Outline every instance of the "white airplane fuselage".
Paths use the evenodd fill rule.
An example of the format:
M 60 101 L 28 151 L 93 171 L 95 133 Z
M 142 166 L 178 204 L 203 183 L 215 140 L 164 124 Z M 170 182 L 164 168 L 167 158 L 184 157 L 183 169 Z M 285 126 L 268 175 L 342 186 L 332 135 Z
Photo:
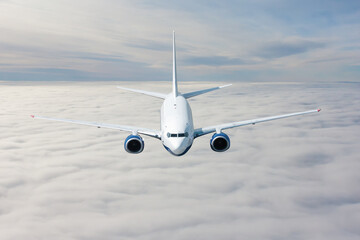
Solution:
M 193 123 L 192 112 L 189 104 L 187 100 L 179 93 L 176 97 L 172 94 L 166 95 L 166 97 L 161 108 L 161 139 L 164 146 L 168 151 L 174 155 L 179 156 L 185 154 L 190 148 L 193 142 L 194 138 L 194 128 Z

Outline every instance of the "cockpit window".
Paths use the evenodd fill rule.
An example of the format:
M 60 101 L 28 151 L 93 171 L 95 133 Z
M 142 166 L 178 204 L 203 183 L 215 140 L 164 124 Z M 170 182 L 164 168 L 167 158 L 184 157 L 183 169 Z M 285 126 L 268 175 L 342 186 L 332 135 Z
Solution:
M 186 133 L 177 133 L 179 134 L 175 133 L 167 133 L 167 136 L 168 138 L 173 137 L 171 138 L 176 137 L 188 137 L 189 133 L 188 135 L 188 132 L 184 132 Z

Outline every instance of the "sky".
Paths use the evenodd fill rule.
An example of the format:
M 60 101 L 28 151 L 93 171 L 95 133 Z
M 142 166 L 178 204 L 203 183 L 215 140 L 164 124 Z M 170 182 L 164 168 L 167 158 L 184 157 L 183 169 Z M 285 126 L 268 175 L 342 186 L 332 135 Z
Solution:
M 0 235 L 2 240 L 69 239 L 73 240 L 118 239 L 146 240 L 151 239 L 251 239 L 255 240 L 274 239 L 359 240 L 359 228 L 360 196 L 359 183 L 360 127 L 360 56 L 360 1 L 287 1 L 283 0 L 263 1 L 185 1 L 53 0 L 0 0 Z M 231 148 L 223 153 L 212 152 L 209 145 L 210 135 L 198 138 L 185 156 L 175 157 L 168 153 L 158 140 L 144 136 L 145 150 L 139 155 L 127 154 L 123 147 L 127 133 L 111 130 L 31 119 L 30 114 L 125 125 L 133 125 L 153 129 L 159 129 L 161 100 L 119 90 L 116 85 L 164 93 L 171 92 L 172 30 L 176 32 L 179 88 L 183 93 L 230 83 L 234 86 L 190 99 L 195 128 L 237 121 L 320 108 L 320 113 L 259 124 L 225 131 L 231 139 Z
M 231 148 L 222 154 L 211 150 L 209 143 L 211 135 L 197 138 L 188 153 L 181 157 L 175 157 L 166 151 L 159 140 L 144 136 L 145 148 L 141 154 L 128 154 L 122 146 L 129 133 L 106 129 L 32 119 L 29 114 L 138 126 L 158 130 L 161 100 L 120 90 L 115 87 L 119 82 L 0 82 L 0 167 L 0 235 L 2 240 L 26 239 L 31 240 L 47 239 L 96 240 L 130 239 L 134 240 L 165 239 L 185 240 L 189 239 L 228 240 L 248 239 L 261 240 L 267 239 L 286 240 L 290 239 L 345 240 L 358 240 L 360 236 L 359 224 L 360 220 L 359 158 L 360 154 L 360 100 L 358 83 L 239 83 L 227 88 L 190 99 L 195 127 L 204 127 L 231 121 L 237 121 L 322 107 L 320 113 L 246 126 L 225 131 L 231 139 Z M 213 87 L 217 83 L 193 82 L 182 82 L 178 87 L 183 91 Z M 166 82 L 141 82 L 143 88 L 153 91 L 166 92 L 172 85 Z M 139 82 L 123 82 L 126 86 L 134 88 Z
M 133 1 L 97 0 L 55 0 L 51 1 L 37 0 L 0 0 L 0 80 L 83 81 L 89 80 L 128 81 L 167 81 L 171 79 L 172 51 L 172 31 L 176 30 L 178 67 L 179 80 L 191 81 L 267 82 L 271 81 L 314 82 L 338 82 L 343 81 L 358 82 L 360 74 L 360 1 L 339 1 L 335 0 L 303 1 L 274 0 L 270 1 L 187 1 L 160 1 L 137 0 Z

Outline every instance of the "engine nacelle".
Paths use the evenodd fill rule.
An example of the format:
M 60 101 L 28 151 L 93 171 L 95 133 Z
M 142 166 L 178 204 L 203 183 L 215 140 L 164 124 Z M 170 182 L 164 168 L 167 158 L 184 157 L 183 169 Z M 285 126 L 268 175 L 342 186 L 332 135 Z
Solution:
M 222 133 L 215 133 L 212 137 L 210 141 L 210 145 L 212 150 L 218 152 L 223 152 L 229 149 L 230 147 L 230 140 L 228 136 L 224 133 L 220 132 Z
M 126 139 L 124 143 L 124 147 L 125 149 L 128 153 L 137 154 L 142 152 L 144 148 L 144 142 L 142 138 L 138 135 L 129 135 Z

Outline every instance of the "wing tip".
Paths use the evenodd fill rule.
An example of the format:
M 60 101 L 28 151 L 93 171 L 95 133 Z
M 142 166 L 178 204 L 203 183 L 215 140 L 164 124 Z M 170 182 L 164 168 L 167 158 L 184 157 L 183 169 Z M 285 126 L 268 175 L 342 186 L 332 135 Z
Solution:
M 321 108 L 319 108 L 318 107 L 317 112 L 320 112 L 321 110 Z
M 30 115 L 31 118 L 35 118 L 35 116 L 34 115 Z

